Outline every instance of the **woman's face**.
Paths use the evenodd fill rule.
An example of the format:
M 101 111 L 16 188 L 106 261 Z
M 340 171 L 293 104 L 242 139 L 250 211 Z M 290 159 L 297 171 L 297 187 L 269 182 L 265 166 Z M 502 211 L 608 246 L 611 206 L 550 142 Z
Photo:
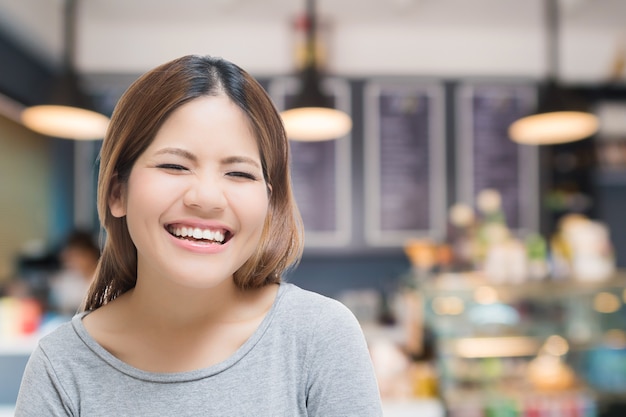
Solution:
M 152 280 L 156 277 L 185 286 L 197 288 L 211 288 L 231 279 L 233 275 L 255 251 L 260 240 L 268 208 L 268 188 L 263 176 L 258 145 L 244 113 L 226 96 L 205 96 L 191 101 L 178 108 L 165 122 L 150 145 L 134 164 L 127 184 L 122 184 L 109 202 L 111 213 L 117 217 L 126 216 L 129 233 L 137 249 L 138 261 L 138 282 L 144 277 Z

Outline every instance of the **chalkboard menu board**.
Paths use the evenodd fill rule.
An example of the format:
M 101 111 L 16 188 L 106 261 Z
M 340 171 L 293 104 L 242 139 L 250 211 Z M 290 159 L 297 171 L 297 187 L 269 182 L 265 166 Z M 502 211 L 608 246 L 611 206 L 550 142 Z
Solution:
M 295 198 L 302 216 L 305 229 L 305 247 L 339 247 L 349 245 L 351 238 L 351 139 L 349 135 L 335 140 L 315 142 L 305 142 L 291 141 L 291 175 Z M 282 110 L 287 107 L 298 91 L 298 81 L 294 78 L 279 78 L 271 82 L 269 91 L 278 108 Z M 350 114 L 350 88 L 347 82 L 334 79 L 327 79 L 322 86 L 334 100 L 336 107 Z
M 445 159 L 444 104 L 443 87 L 436 85 L 402 84 L 387 82 L 369 82 L 365 89 L 365 200 L 365 234 L 368 244 L 375 246 L 403 246 L 409 238 L 430 237 L 436 238 L 441 237 L 444 219 L 442 215 L 445 208 Z
M 536 91 L 534 86 L 525 84 L 510 85 L 496 84 L 468 84 L 459 86 L 457 98 L 458 107 L 457 158 L 459 192 L 460 200 L 468 204 L 475 205 L 476 194 L 485 189 L 494 189 L 500 192 L 507 223 L 512 229 L 523 229 L 538 230 L 538 159 L 536 147 L 517 144 L 511 140 L 508 134 L 508 127 L 516 120 L 533 112 L 536 99 Z

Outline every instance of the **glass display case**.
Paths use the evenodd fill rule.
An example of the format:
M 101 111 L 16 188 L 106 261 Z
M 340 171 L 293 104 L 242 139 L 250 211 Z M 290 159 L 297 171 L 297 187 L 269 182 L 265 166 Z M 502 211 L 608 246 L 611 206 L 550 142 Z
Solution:
M 437 347 L 437 364 L 440 394 L 450 417 L 496 416 L 569 417 L 600 417 L 606 405 L 626 398 L 626 276 L 621 273 L 600 282 L 582 282 L 571 279 L 527 282 L 517 284 L 493 285 L 477 273 L 442 274 L 420 284 L 417 289 L 423 298 L 425 321 L 434 334 Z

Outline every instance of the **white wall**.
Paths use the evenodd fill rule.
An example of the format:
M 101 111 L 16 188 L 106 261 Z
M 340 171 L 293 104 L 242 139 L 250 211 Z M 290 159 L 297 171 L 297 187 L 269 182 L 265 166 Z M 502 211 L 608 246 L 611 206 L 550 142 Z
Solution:
M 396 25 L 386 22 L 375 25 L 353 22 L 334 27 L 328 39 L 329 59 L 329 72 L 344 75 L 500 76 L 543 78 L 547 72 L 545 33 L 537 21 L 534 26 L 476 26 L 469 22 L 462 25 Z M 186 25 L 177 21 L 167 25 L 162 24 L 119 22 L 114 24 L 92 20 L 89 26 L 82 27 L 83 39 L 78 48 L 78 66 L 86 72 L 138 73 L 144 71 L 162 62 L 187 53 L 203 53 L 221 56 L 235 62 L 254 74 L 267 75 L 286 73 L 294 71 L 293 36 L 287 25 L 266 24 L 262 22 L 226 21 L 209 25 Z M 579 29 L 563 27 L 560 58 L 560 79 L 569 82 L 595 82 L 605 79 L 610 70 L 620 33 L 609 26 Z
M 330 71 L 342 75 L 504 76 L 542 78 L 547 72 L 543 0 L 320 0 L 321 15 L 331 30 L 327 37 Z M 300 4 L 292 0 L 264 0 L 265 8 L 254 0 L 222 0 L 214 2 L 159 0 L 86 0 L 80 2 L 76 64 L 80 70 L 90 73 L 139 73 L 167 60 L 188 53 L 203 53 L 222 56 L 239 64 L 254 74 L 271 75 L 291 72 L 294 68 L 293 56 L 294 32 L 289 23 Z M 595 82 L 605 80 L 615 56 L 618 43 L 626 40 L 626 0 L 562 0 L 561 80 L 575 82 Z M 62 0 L 0 0 L 0 25 L 19 35 L 22 44 L 52 62 L 58 61 L 63 49 L 61 45 Z

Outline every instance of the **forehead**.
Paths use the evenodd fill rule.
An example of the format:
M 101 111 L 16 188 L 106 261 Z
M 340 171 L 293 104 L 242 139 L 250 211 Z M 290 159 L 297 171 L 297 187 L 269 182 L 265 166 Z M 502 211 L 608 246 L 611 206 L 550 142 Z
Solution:
M 245 111 L 226 94 L 221 93 L 216 95 L 204 95 L 193 98 L 183 103 L 171 111 L 164 121 L 162 126 L 175 119 L 184 118 L 188 120 L 195 116 L 205 120 L 230 121 L 231 118 L 236 118 L 238 123 L 243 122 L 249 125 L 249 118 Z
M 163 122 L 149 147 L 160 146 L 165 143 L 172 144 L 178 142 L 190 144 L 197 142 L 211 142 L 211 146 L 215 146 L 220 143 L 246 147 L 252 145 L 257 149 L 258 143 L 257 136 L 251 127 L 250 116 L 226 95 L 202 96 L 191 100 L 183 104 L 172 112 Z

